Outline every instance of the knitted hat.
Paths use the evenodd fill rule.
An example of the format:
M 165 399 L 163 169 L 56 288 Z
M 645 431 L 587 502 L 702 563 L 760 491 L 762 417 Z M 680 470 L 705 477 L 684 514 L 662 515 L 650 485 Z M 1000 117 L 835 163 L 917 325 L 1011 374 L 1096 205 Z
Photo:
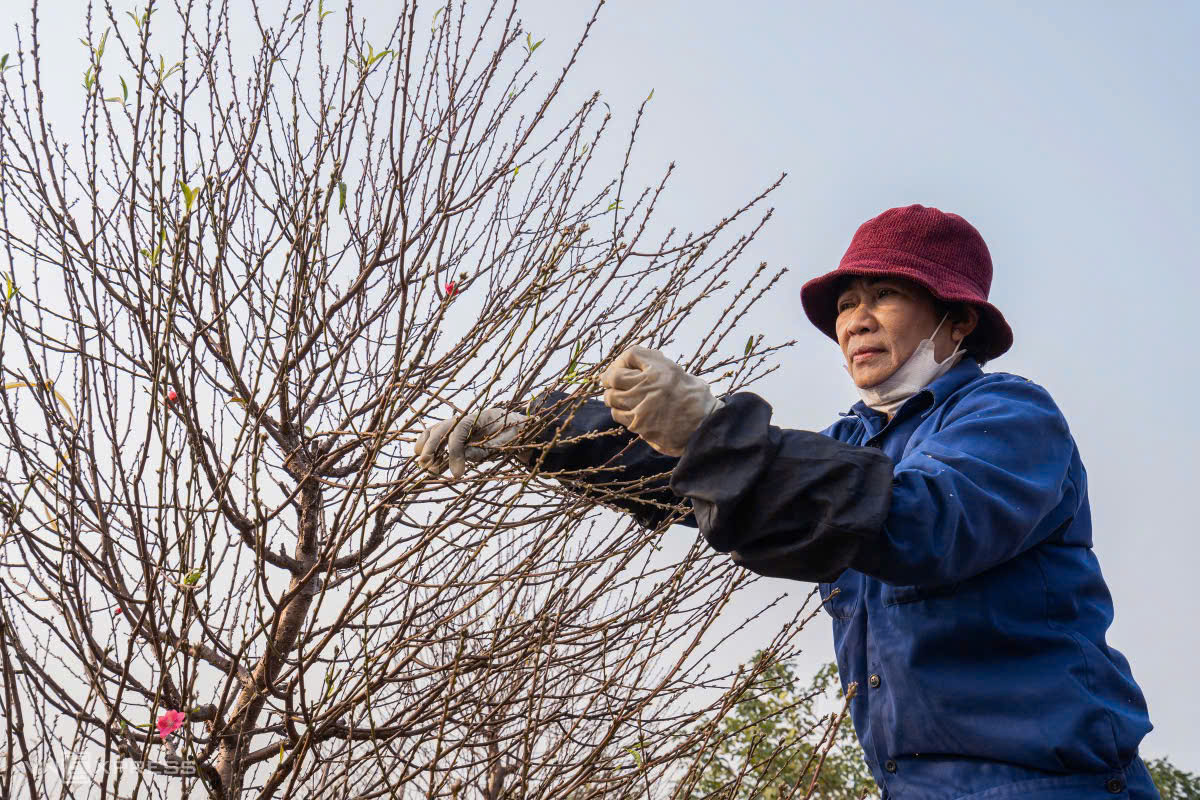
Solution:
M 847 276 L 899 277 L 915 281 L 943 301 L 969 303 L 979 312 L 979 323 L 966 341 L 969 351 L 981 361 L 990 360 L 1006 352 L 1012 346 L 1012 331 L 999 310 L 987 301 L 992 277 L 992 265 L 988 248 L 978 231 L 960 216 L 920 204 L 886 210 L 860 226 L 836 269 L 804 284 L 801 290 L 802 303 L 809 320 L 825 334 L 836 341 L 837 296 L 841 279 Z

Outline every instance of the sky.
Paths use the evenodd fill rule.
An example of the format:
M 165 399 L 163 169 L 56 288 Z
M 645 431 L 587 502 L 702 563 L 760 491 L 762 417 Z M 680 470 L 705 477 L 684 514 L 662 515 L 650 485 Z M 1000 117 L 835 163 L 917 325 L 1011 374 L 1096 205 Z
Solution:
M 776 339 L 797 339 L 777 371 L 756 386 L 783 427 L 821 430 L 857 400 L 836 347 L 807 322 L 797 301 L 802 282 L 835 267 L 858 225 L 886 208 L 917 203 L 960 214 L 981 230 L 995 264 L 991 298 L 1014 328 L 1015 347 L 985 369 L 1020 374 L 1048 388 L 1068 420 L 1088 473 L 1095 548 L 1115 603 L 1108 643 L 1126 655 L 1146 696 L 1154 729 L 1142 743 L 1142 753 L 1200 772 L 1200 737 L 1195 736 L 1200 684 L 1190 678 L 1200 653 L 1200 594 L 1193 589 L 1200 550 L 1193 500 L 1200 426 L 1189 404 L 1200 388 L 1193 318 L 1200 295 L 1200 167 L 1196 144 L 1200 139 L 1200 6 L 1193 3 L 996 2 L 820 3 L 618 1 L 606 4 L 569 86 L 578 99 L 597 89 L 626 128 L 638 103 L 654 90 L 634 156 L 648 182 L 673 160 L 678 170 L 659 213 L 688 230 L 716 220 L 786 171 L 789 176 L 771 201 L 776 214 L 741 265 L 747 271 L 761 260 L 790 270 L 749 324 Z M 550 60 L 562 60 L 591 7 L 584 3 L 522 0 L 521 15 Z M 834 657 L 828 621 L 823 614 L 808 627 L 803 665 L 810 670 Z M 779 593 L 781 581 L 759 581 L 745 605 Z
M 670 161 L 678 168 L 658 211 L 660 220 L 693 231 L 717 221 L 787 171 L 789 177 L 771 199 L 776 214 L 738 267 L 749 272 L 761 259 L 790 271 L 746 324 L 774 340 L 798 340 L 781 358 L 782 366 L 754 389 L 774 406 L 777 426 L 822 430 L 857 399 L 835 345 L 813 329 L 799 308 L 800 285 L 835 266 L 859 223 L 890 207 L 918 203 L 961 214 L 979 229 L 989 245 L 995 269 L 991 297 L 1015 331 L 1015 347 L 986 370 L 1017 373 L 1047 387 L 1065 414 L 1088 471 L 1096 550 L 1117 611 L 1107 641 L 1127 656 L 1146 695 L 1154 728 L 1141 745 L 1144 757 L 1167 755 L 1182 768 L 1200 773 L 1200 737 L 1195 736 L 1200 683 L 1190 679 L 1200 652 L 1200 594 L 1193 589 L 1200 548 L 1192 506 L 1200 428 L 1188 405 L 1200 390 L 1192 322 L 1200 292 L 1198 204 L 1200 120 L 1200 6 L 1194 3 L 996 2 L 711 2 L 707 0 L 609 0 L 565 88 L 565 107 L 600 90 L 619 130 L 629 130 L 637 105 L 654 89 L 636 146 L 633 184 L 655 182 Z M 591 10 L 576 0 L 519 0 L 520 13 L 535 39 L 545 39 L 537 55 L 558 70 Z M 802 673 L 834 658 L 828 620 L 821 614 L 805 632 Z M 789 588 L 776 581 L 759 581 L 729 620 Z M 394 19 L 385 0 L 355 3 L 362 16 Z M 83 0 L 52 2 L 63 25 Z M 78 84 L 75 64 L 63 62 L 64 82 Z

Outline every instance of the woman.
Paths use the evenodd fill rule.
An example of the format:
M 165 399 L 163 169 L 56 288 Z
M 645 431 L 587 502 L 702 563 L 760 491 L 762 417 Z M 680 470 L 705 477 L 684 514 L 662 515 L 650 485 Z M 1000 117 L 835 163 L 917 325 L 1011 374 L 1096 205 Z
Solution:
M 715 399 L 704 382 L 650 349 L 631 348 L 604 373 L 605 397 L 557 418 L 555 447 L 528 451 L 547 470 L 572 470 L 608 464 L 630 485 L 669 471 L 671 494 L 690 500 L 691 517 L 712 547 L 761 575 L 819 582 L 831 617 L 840 676 L 860 686 L 850 710 L 869 765 L 886 798 L 1030 798 L 1159 797 L 1136 749 L 1150 727 L 1144 698 L 1124 657 L 1104 642 L 1114 609 L 1093 551 L 1086 474 L 1065 420 L 1046 390 L 1022 377 L 980 370 L 1012 345 L 1012 333 L 1000 312 L 987 301 L 992 275 L 991 257 L 980 234 L 958 215 L 916 205 L 887 211 L 861 225 L 837 269 L 804 285 L 801 299 L 810 321 L 839 344 L 862 400 L 821 434 L 774 427 L 769 404 L 750 392 Z M 511 441 L 521 416 L 491 408 L 474 421 L 437 425 L 418 441 L 418 458 L 434 467 L 447 434 L 456 475 L 467 457 L 483 458 L 491 445 Z M 659 523 L 666 491 L 616 502 L 649 526 Z M 630 446 L 628 434 L 560 443 L 578 434 L 622 426 L 645 442 Z M 601 497 L 614 472 L 606 469 L 604 484 L 582 472 L 583 490 Z

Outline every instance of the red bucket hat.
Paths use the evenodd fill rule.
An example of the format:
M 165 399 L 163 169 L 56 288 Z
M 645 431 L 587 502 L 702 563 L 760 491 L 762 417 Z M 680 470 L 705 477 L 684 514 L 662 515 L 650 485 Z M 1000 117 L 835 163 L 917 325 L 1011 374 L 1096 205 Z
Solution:
M 809 320 L 835 342 L 836 301 L 840 280 L 847 276 L 885 276 L 906 278 L 920 284 L 942 301 L 970 303 L 980 315 L 977 326 L 966 341 L 969 352 L 983 362 L 1005 353 L 1012 346 L 1012 331 L 999 310 L 987 301 L 993 272 L 989 251 L 980 233 L 962 217 L 930 207 L 911 205 L 886 211 L 860 225 L 836 270 L 804 283 L 801 292 L 802 303 Z

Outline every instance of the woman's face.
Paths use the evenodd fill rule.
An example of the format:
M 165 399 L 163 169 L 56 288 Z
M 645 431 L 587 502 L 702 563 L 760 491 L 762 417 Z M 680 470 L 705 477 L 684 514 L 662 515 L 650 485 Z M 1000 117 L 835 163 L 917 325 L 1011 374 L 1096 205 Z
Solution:
M 920 341 L 930 336 L 940 321 L 933 296 L 923 287 L 911 281 L 897 278 L 856 278 L 838 295 L 836 327 L 837 338 L 853 380 L 858 388 L 870 388 L 889 378 L 914 352 Z M 974 329 L 977 319 L 975 309 L 970 309 L 966 320 L 943 324 L 934 340 L 936 360 L 941 361 L 948 357 L 960 341 Z

